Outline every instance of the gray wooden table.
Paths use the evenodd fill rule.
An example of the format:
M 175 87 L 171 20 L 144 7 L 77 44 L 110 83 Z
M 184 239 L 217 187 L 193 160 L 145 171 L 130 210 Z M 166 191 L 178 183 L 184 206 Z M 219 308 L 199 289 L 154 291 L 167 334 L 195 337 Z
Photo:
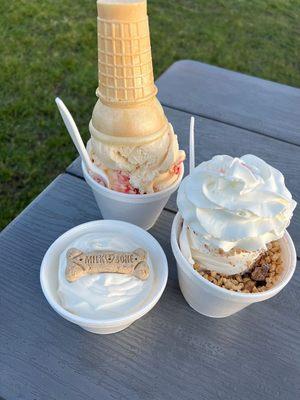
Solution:
M 169 265 L 169 278 L 167 287 L 159 303 L 151 312 L 124 331 L 113 335 L 101 336 L 88 333 L 58 316 L 48 305 L 42 294 L 39 282 L 39 271 L 42 258 L 50 244 L 62 233 L 80 223 L 101 218 L 92 194 L 83 178 L 77 159 L 43 191 L 0 235 L 1 273 L 0 288 L 0 395 L 5 399 L 39 400 L 150 399 L 176 400 L 189 399 L 273 399 L 296 399 L 300 397 L 300 272 L 298 267 L 291 282 L 279 295 L 269 301 L 253 305 L 231 317 L 217 320 L 204 317 L 192 310 L 183 299 L 178 286 L 175 263 L 169 243 L 170 227 L 176 211 L 175 197 L 171 198 L 157 223 L 150 231 L 159 241 L 167 254 Z M 189 117 L 195 114 L 197 131 L 196 159 L 198 163 L 214 155 L 223 153 L 240 156 L 247 153 L 254 153 L 281 170 L 286 175 L 286 182 L 296 200 L 300 199 L 299 171 L 300 159 L 300 90 L 192 61 L 175 62 L 158 80 L 159 96 L 167 115 L 178 134 L 181 147 L 187 151 Z M 297 208 L 289 230 L 299 253 L 300 249 L 300 208 Z

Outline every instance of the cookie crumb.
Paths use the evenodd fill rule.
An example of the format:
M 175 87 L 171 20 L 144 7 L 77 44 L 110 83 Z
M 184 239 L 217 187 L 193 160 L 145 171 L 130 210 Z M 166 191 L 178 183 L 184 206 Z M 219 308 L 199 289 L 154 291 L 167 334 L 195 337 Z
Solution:
M 251 269 L 244 273 L 230 276 L 223 275 L 214 271 L 202 270 L 200 263 L 195 263 L 193 267 L 201 276 L 220 287 L 236 292 L 247 293 L 259 293 L 268 290 L 273 287 L 280 277 L 283 270 L 283 264 L 280 245 L 278 241 L 275 241 L 268 244 L 266 252 L 262 254 L 258 261 L 257 260 Z

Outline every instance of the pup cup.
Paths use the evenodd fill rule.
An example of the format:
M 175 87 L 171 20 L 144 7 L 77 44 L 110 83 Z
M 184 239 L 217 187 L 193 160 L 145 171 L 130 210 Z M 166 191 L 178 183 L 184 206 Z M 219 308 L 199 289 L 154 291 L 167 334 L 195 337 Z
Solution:
M 108 334 L 121 331 L 150 311 L 159 300 L 167 283 L 168 269 L 167 259 L 159 243 L 147 232 L 136 226 L 120 221 L 101 220 L 89 222 L 75 227 L 63 234 L 50 246 L 43 259 L 40 272 L 40 281 L 43 292 L 50 305 L 60 316 L 90 332 L 98 334 Z M 76 262 L 82 262 L 88 263 L 88 267 L 93 267 L 93 262 L 99 262 L 96 255 L 92 261 L 87 258 L 90 251 L 121 251 L 137 253 L 136 249 L 141 248 L 138 252 L 144 261 L 144 252 L 149 270 L 149 274 L 138 278 L 132 274 L 111 273 L 105 268 L 105 273 L 95 273 L 101 271 L 93 271 L 92 275 L 77 276 L 76 281 L 68 269 L 68 260 L 74 247 L 85 253 L 84 257 L 77 258 Z M 122 266 L 126 265 L 126 261 L 122 262 Z
M 217 156 L 207 162 L 200 164 L 189 176 L 184 179 L 179 189 L 177 200 L 179 211 L 174 220 L 171 235 L 171 245 L 177 264 L 180 288 L 186 300 L 192 308 L 204 315 L 217 318 L 231 315 L 253 303 L 263 301 L 276 295 L 290 281 L 296 266 L 296 253 L 292 240 L 286 230 L 296 205 L 285 186 L 282 174 L 255 156 L 247 155 L 239 159 L 226 156 Z

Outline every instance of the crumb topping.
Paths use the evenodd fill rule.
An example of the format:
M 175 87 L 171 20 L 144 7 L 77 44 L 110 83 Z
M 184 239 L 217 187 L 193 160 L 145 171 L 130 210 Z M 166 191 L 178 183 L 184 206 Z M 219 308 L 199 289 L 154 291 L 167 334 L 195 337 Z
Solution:
M 267 244 L 267 251 L 262 254 L 252 267 L 251 269 L 242 274 L 238 274 L 230 276 L 223 275 L 213 271 L 201 270 L 199 263 L 195 263 L 193 267 L 201 276 L 220 287 L 236 292 L 249 293 L 256 293 L 268 290 L 274 286 L 281 276 L 283 269 L 283 263 L 281 255 L 281 250 L 278 240 Z

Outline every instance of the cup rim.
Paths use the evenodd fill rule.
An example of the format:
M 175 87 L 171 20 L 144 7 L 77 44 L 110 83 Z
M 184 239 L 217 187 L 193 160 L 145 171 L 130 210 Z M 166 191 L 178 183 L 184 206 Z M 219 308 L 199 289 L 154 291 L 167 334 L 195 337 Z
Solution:
M 171 185 L 161 191 L 147 194 L 136 194 L 124 193 L 116 191 L 101 185 L 94 180 L 90 175 L 87 170 L 84 162 L 81 159 L 81 165 L 84 176 L 86 180 L 89 184 L 97 190 L 100 190 L 108 195 L 113 195 L 117 196 L 121 200 L 134 200 L 132 199 L 139 200 L 156 200 L 160 197 L 164 197 L 164 195 L 168 195 L 171 191 L 171 193 L 175 191 L 179 185 L 184 175 L 184 162 L 182 162 L 182 168 L 180 173 L 176 181 Z
M 60 315 L 66 319 L 80 326 L 111 326 L 128 324 L 140 318 L 153 308 L 160 298 L 166 286 L 168 277 L 168 264 L 166 256 L 159 242 L 149 233 L 143 229 L 133 224 L 127 222 L 116 220 L 95 220 L 78 225 L 68 230 L 60 236 L 50 245 L 43 258 L 40 269 L 40 282 L 43 293 L 50 306 Z M 92 229 L 98 226 L 101 227 L 101 225 L 114 225 L 117 229 L 122 225 L 138 232 L 139 235 L 143 235 L 146 240 L 152 243 L 152 245 L 155 249 L 155 253 L 159 256 L 160 260 L 159 277 L 159 285 L 157 291 L 148 299 L 146 299 L 146 303 L 136 311 L 130 313 L 123 317 L 119 317 L 102 320 L 83 317 L 72 313 L 66 309 L 55 300 L 50 290 L 48 290 L 46 279 L 46 269 L 53 258 L 57 251 L 56 248 L 62 241 L 70 239 L 79 231 L 83 229 Z
M 286 229 L 283 237 L 291 253 L 292 262 L 292 266 L 289 271 L 281 281 L 279 284 L 263 292 L 253 293 L 249 293 L 235 292 L 218 286 L 203 277 L 197 272 L 183 255 L 179 246 L 178 241 L 177 235 L 180 224 L 184 221 L 180 213 L 181 212 L 177 212 L 172 224 L 171 233 L 171 246 L 175 257 L 177 262 L 183 264 L 185 268 L 189 270 L 196 279 L 207 285 L 218 293 L 223 295 L 225 294 L 229 295 L 233 298 L 240 299 L 265 299 L 266 296 L 271 297 L 277 293 L 285 287 L 292 277 L 294 273 L 296 267 L 297 261 L 296 251 L 292 240 L 289 234 Z

